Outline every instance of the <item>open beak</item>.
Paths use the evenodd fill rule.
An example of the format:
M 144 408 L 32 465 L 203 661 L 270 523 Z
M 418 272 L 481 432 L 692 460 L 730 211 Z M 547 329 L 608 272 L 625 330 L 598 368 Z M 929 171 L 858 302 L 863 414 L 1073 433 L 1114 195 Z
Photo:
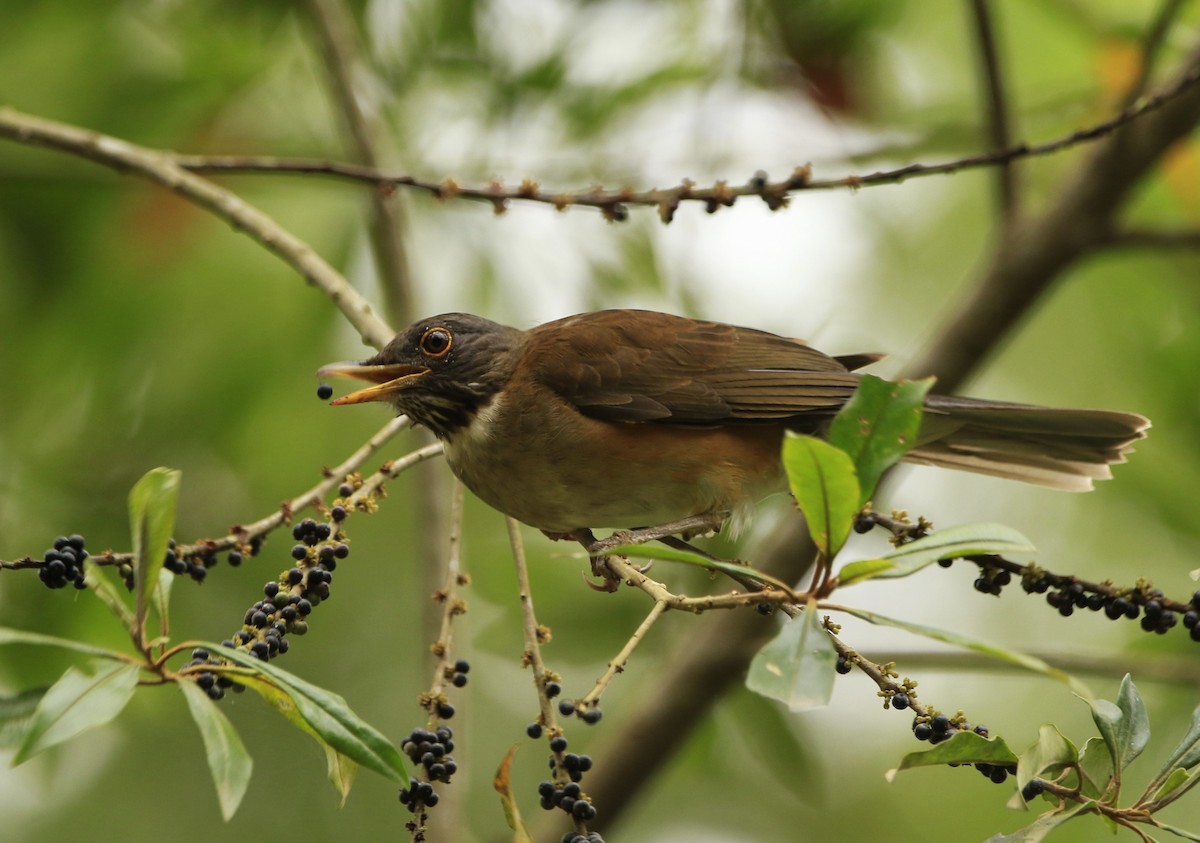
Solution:
M 332 405 L 354 404 L 377 401 L 390 401 L 398 393 L 410 387 L 430 370 L 426 367 L 403 364 L 362 364 L 350 361 L 328 364 L 316 371 L 319 378 L 331 376 L 347 377 L 374 383 L 373 385 L 348 394 L 332 401 Z

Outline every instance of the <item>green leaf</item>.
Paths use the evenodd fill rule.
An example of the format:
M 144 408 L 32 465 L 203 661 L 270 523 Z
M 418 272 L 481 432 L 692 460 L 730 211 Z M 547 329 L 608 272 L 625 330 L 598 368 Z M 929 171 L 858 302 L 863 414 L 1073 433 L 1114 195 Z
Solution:
M 890 782 L 897 772 L 908 769 L 954 763 L 958 764 L 983 763 L 1008 766 L 1018 764 L 1018 758 L 1001 738 L 986 738 L 972 731 L 959 731 L 949 739 L 927 750 L 911 752 L 905 755 L 898 766 L 886 775 Z
M 837 580 L 839 586 L 845 586 L 877 577 L 895 569 L 895 564 L 888 559 L 878 558 L 855 561 L 845 565 L 838 571 Z
M 1113 758 L 1111 752 L 1103 739 L 1093 737 L 1086 742 L 1080 756 L 1080 769 L 1083 775 L 1083 780 L 1080 785 L 1082 793 L 1089 797 L 1099 799 L 1105 794 L 1113 778 Z
M 785 582 L 748 566 L 724 560 L 716 559 L 699 552 L 665 546 L 641 544 L 618 545 L 606 553 L 633 558 L 641 558 L 690 564 L 729 574 L 735 577 L 748 578 L 780 589 L 790 594 L 793 590 Z
M 152 595 L 156 588 L 163 562 L 174 527 L 181 472 L 160 467 L 147 472 L 134 486 L 128 500 L 133 548 L 134 589 L 136 598 L 136 630 L 143 630 Z
M 1065 811 L 1055 811 L 1039 816 L 1033 823 L 1019 830 L 1006 834 L 997 834 L 990 837 L 984 843 L 1038 843 L 1057 827 L 1074 818 L 1094 810 L 1095 803 L 1091 801 L 1085 801 Z
M 512 784 L 510 774 L 511 764 L 519 745 L 513 745 L 506 754 L 494 776 L 493 783 L 494 788 L 500 795 L 502 806 L 508 826 L 513 832 L 513 843 L 533 843 L 533 839 L 522 820 L 516 800 L 512 792 Z
M 29 729 L 21 746 L 13 760 L 14 767 L 46 749 L 70 739 L 87 730 L 109 722 L 121 712 L 132 696 L 137 684 L 139 669 L 137 665 L 96 662 L 94 673 L 89 675 L 74 667 L 68 668 L 61 678 L 43 695 L 34 712 Z
M 1045 724 L 1040 727 L 1038 741 L 1022 754 L 1018 762 L 1016 789 L 1019 794 L 1027 784 L 1036 777 L 1053 777 L 1063 770 L 1076 764 L 1079 757 L 1077 748 L 1053 724 Z
M 44 686 L 21 691 L 11 695 L 0 695 L 0 750 L 16 750 L 25 738 L 32 720 L 32 716 L 38 704 L 48 689 Z
M 1200 763 L 1200 706 L 1194 709 L 1188 731 L 1164 763 L 1160 771 L 1160 776 L 1176 768 L 1190 769 Z
M 934 377 L 916 381 L 890 382 L 871 375 L 864 375 L 852 397 L 832 421 L 828 439 L 831 444 L 847 453 L 853 461 L 860 486 L 859 509 L 869 501 L 883 473 L 898 461 L 915 445 L 921 422 L 924 397 L 933 384 Z
M 979 653 L 1064 683 L 1077 695 L 1086 700 L 1094 696 L 1089 688 L 1077 679 L 1037 658 L 993 645 L 959 634 L 881 615 L 877 613 L 838 605 L 837 609 L 873 624 L 893 627 Z
M 814 603 L 810 602 L 800 617 L 785 622 L 779 634 L 756 654 L 750 667 L 746 682 L 747 688 L 764 696 L 784 702 L 793 712 L 827 705 L 833 692 L 837 654 L 832 642 L 825 630 Z
M 892 567 L 877 574 L 878 578 L 896 578 L 908 576 L 940 560 L 980 554 L 1028 553 L 1036 549 L 1023 535 L 1009 527 L 1000 524 L 984 522 L 950 527 L 897 547 L 882 555 L 881 559 L 891 562 Z
M 44 634 L 19 630 L 0 626 L 0 645 L 11 644 L 21 644 L 56 647 L 81 653 L 100 658 L 124 661 L 123 654 L 86 643 Z
M 1200 841 L 1200 835 L 1190 831 L 1159 822 L 1155 822 L 1155 827 L 1164 831 L 1166 831 L 1179 837 L 1191 841 Z
M 253 763 L 234 727 L 204 690 L 188 679 L 182 679 L 177 683 L 182 690 L 191 715 L 199 730 L 204 744 L 208 763 L 216 789 L 224 821 L 230 820 L 236 811 L 248 787 Z
M 151 594 L 151 604 L 160 619 L 160 631 L 163 638 L 168 636 L 170 627 L 169 618 L 169 598 L 175 575 L 169 570 L 161 569 L 155 586 Z
M 792 493 L 805 517 L 810 534 L 817 548 L 827 560 L 833 559 L 848 537 L 855 517 L 859 510 L 859 485 L 851 457 L 842 450 L 815 438 L 789 433 L 784 441 L 782 459 Z
M 840 570 L 838 580 L 840 586 L 875 578 L 895 578 L 906 577 L 940 560 L 980 554 L 1030 553 L 1036 548 L 1018 532 L 1004 525 L 986 522 L 951 527 L 902 545 L 876 558 L 849 563 Z
M 1157 800 L 1177 790 L 1185 784 L 1196 775 L 1181 767 L 1177 767 L 1167 775 L 1163 782 L 1154 793 L 1152 799 Z
M 256 692 L 274 707 L 290 722 L 299 729 L 312 737 L 323 750 L 326 756 L 328 779 L 340 795 L 340 807 L 344 806 L 357 775 L 358 765 L 351 759 L 336 750 L 315 731 L 300 714 L 292 697 L 268 678 L 264 676 L 240 674 L 237 680 Z
M 1142 752 L 1150 736 L 1148 718 L 1144 704 L 1130 677 L 1127 673 L 1122 681 L 1118 696 L 1118 703 L 1114 704 L 1106 700 L 1096 699 L 1087 700 L 1092 712 L 1093 718 L 1111 754 L 1116 770 L 1123 770 Z
M 322 739 L 338 751 L 364 766 L 394 780 L 407 782 L 408 774 L 401 754 L 384 735 L 357 716 L 342 697 L 313 685 L 292 674 L 260 660 L 244 651 L 232 649 L 213 643 L 203 645 L 222 657 L 269 679 L 281 690 L 290 696 L 301 716 Z
M 136 621 L 135 616 L 125 601 L 124 597 L 109 578 L 101 566 L 89 559 L 84 562 L 85 583 L 121 622 L 131 634 L 136 634 Z

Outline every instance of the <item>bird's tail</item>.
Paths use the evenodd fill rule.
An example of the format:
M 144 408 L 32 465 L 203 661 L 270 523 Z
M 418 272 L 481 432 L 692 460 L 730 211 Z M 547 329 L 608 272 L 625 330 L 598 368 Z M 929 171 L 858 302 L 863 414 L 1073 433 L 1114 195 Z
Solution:
M 1144 437 L 1150 421 L 1140 415 L 1106 410 L 1059 409 L 948 396 L 928 396 L 917 446 L 905 456 L 906 461 L 1002 477 L 1063 490 L 1086 491 L 1092 488 L 1093 480 L 1111 478 L 1110 465 L 1123 462 L 1133 443 Z

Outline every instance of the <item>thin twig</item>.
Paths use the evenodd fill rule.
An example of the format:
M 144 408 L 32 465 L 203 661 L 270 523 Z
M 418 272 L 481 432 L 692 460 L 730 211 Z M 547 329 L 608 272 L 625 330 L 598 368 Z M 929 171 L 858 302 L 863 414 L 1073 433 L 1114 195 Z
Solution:
M 333 488 L 340 484 L 345 476 L 356 470 L 388 442 L 409 425 L 407 417 L 399 416 L 390 421 L 340 464 L 323 472 L 324 478 L 312 487 L 280 505 L 275 512 L 248 524 L 233 525 L 229 534 L 217 539 L 205 539 L 192 544 L 178 546 L 175 551 L 181 559 L 199 553 L 210 553 L 236 548 L 268 533 L 291 520 L 295 513 L 317 506 Z M 423 461 L 441 453 L 441 445 L 435 445 L 415 451 L 389 464 L 394 475 L 413 464 L 413 460 Z M 91 556 L 90 560 L 99 565 L 127 564 L 133 561 L 133 553 L 107 551 Z M 42 561 L 26 557 L 15 561 L 0 560 L 0 570 L 41 567 Z
M 430 700 L 437 700 L 444 695 L 446 688 L 446 679 L 454 673 L 451 669 L 453 648 L 453 622 L 456 617 L 466 611 L 457 594 L 459 586 L 465 582 L 461 570 L 461 540 L 465 491 L 460 481 L 453 484 L 453 493 L 451 507 L 451 527 L 448 542 L 449 549 L 443 586 L 433 597 L 442 606 L 440 631 L 437 640 L 432 648 L 437 660 L 429 693 Z M 436 706 L 431 704 L 429 729 L 435 728 Z
M 523 659 L 533 670 L 535 687 L 538 695 L 542 723 L 549 732 L 557 731 L 556 714 L 544 687 L 551 678 L 540 653 L 540 629 L 534 610 L 522 537 L 520 533 L 520 523 L 511 517 L 505 516 L 507 530 L 517 575 L 518 591 L 522 613 L 525 647 Z
M 578 700 L 577 707 L 586 707 L 596 704 L 612 679 L 618 674 L 623 672 L 630 656 L 636 647 L 643 639 L 651 627 L 662 615 L 668 608 L 666 603 L 659 601 L 654 603 L 650 612 L 630 637 L 620 651 L 609 663 L 604 673 L 597 681 L 592 690 Z
M 28 145 L 48 147 L 99 163 L 122 173 L 132 173 L 171 189 L 184 198 L 227 222 L 282 259 L 325 293 L 343 313 L 367 343 L 381 349 L 395 334 L 375 313 L 368 301 L 306 243 L 285 229 L 271 218 L 230 191 L 182 167 L 175 155 L 62 123 L 22 113 L 9 107 L 0 107 L 0 136 Z
M 978 45 L 985 95 L 989 145 L 992 150 L 1003 150 L 1011 146 L 1010 118 L 991 13 L 988 0 L 971 0 L 971 17 Z M 1017 211 L 1015 171 L 1012 160 L 1000 162 L 995 172 L 1001 216 L 1007 223 Z
M 1130 108 L 1145 91 L 1149 82 L 1167 36 L 1184 4 L 1183 0 L 1163 0 L 1161 5 L 1147 32 L 1143 42 L 1137 76 L 1122 100 L 1122 108 Z
M 1103 245 L 1110 248 L 1140 248 L 1157 250 L 1174 249 L 1194 250 L 1200 248 L 1200 230 L 1170 230 L 1129 229 L 1109 234 Z
M 545 191 L 534 180 L 526 180 L 516 188 L 507 188 L 498 180 L 485 187 L 467 187 L 452 179 L 434 181 L 403 174 L 388 174 L 369 167 L 327 160 L 248 156 L 177 155 L 174 159 L 180 166 L 195 172 L 318 174 L 367 182 L 383 188 L 409 187 L 445 200 L 459 198 L 487 202 L 500 214 L 511 200 L 524 200 L 552 205 L 560 210 L 575 206 L 599 208 L 610 220 L 624 220 L 627 205 L 657 207 L 663 220 L 669 223 L 681 202 L 702 202 L 710 212 L 733 205 L 740 196 L 760 196 L 773 210 L 784 206 L 788 194 L 811 190 L 856 189 L 885 184 L 898 184 L 908 179 L 995 166 L 1026 158 L 1053 154 L 1077 145 L 1100 139 L 1179 98 L 1200 79 L 1200 67 L 1192 65 L 1172 84 L 1155 95 L 1105 121 L 1048 142 L 1032 145 L 1022 144 L 937 164 L 912 164 L 894 169 L 830 179 L 812 179 L 810 167 L 797 167 L 787 179 L 774 182 L 757 177 L 737 186 L 721 180 L 709 188 L 700 188 L 688 179 L 672 188 L 638 191 L 628 188 L 613 190 L 597 187 L 581 191 Z

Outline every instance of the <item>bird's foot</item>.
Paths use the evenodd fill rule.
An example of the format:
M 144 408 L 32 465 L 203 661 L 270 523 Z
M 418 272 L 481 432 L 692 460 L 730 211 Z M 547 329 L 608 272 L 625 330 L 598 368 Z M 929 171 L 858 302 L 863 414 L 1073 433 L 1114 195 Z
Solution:
M 615 593 L 619 588 L 622 579 L 608 565 L 608 557 L 591 557 L 592 575 L 599 578 L 599 581 L 588 578 L 587 574 L 583 574 L 584 583 L 590 588 L 596 591 L 608 593 Z

